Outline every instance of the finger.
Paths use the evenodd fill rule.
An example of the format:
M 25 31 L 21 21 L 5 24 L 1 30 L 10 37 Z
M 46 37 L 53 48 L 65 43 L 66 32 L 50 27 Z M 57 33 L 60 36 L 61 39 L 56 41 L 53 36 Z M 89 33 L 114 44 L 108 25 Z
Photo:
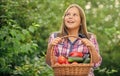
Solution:
M 62 40 L 59 36 L 56 40 L 58 43 L 62 41 Z
M 88 48 L 90 46 L 87 42 L 86 45 Z
M 81 41 L 86 47 L 88 43 L 85 39 L 82 39 Z
M 54 45 L 55 45 L 59 44 L 56 42 L 51 43 Z
M 85 39 L 81 39 L 81 42 L 84 43 L 85 43 Z
M 62 40 L 62 38 L 59 38 L 59 44 Z
M 54 41 L 53 40 L 51 44 L 53 45 L 56 45 L 57 43 L 57 41 L 55 40 Z
M 82 38 L 81 37 L 81 41 L 84 41 L 86 39 Z
M 57 45 L 59 42 L 59 40 L 56 40 L 52 43 L 55 45 Z
M 58 44 L 58 40 L 57 40 L 53 43 Z

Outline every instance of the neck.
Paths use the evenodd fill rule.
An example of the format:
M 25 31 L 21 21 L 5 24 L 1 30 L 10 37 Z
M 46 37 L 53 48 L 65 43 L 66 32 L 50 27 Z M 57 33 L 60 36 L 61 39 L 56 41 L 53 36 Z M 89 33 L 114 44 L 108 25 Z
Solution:
M 78 36 L 78 30 L 69 30 L 69 33 L 67 34 L 72 35 Z
M 78 37 L 78 30 L 72 30 L 74 29 L 68 31 L 68 35 L 73 35 L 77 37 Z M 69 37 L 69 39 L 72 43 L 73 42 L 77 39 L 73 37 Z

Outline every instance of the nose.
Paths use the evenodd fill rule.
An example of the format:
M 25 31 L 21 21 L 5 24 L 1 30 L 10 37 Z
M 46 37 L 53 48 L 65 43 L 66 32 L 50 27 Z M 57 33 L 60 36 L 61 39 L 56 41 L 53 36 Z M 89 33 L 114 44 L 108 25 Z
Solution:
M 73 15 L 69 15 L 69 18 L 73 18 Z

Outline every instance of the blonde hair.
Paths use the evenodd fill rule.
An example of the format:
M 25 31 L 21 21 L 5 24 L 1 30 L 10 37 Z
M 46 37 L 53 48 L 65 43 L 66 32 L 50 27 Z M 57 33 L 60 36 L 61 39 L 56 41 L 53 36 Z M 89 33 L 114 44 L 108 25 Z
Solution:
M 68 34 L 66 25 L 65 24 L 64 19 L 67 12 L 70 8 L 75 7 L 79 10 L 79 12 L 81 20 L 81 24 L 79 29 L 79 33 L 84 34 L 89 40 L 89 38 L 86 26 L 86 19 L 84 11 L 79 5 L 75 4 L 70 4 L 72 5 L 69 5 L 67 9 L 65 11 L 63 17 L 63 21 L 62 21 L 60 35 L 63 36 L 64 36 Z

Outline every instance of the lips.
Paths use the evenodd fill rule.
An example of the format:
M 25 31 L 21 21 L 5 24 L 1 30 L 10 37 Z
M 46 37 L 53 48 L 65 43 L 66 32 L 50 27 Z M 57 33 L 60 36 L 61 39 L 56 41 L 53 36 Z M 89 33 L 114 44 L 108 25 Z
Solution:
M 74 21 L 67 21 L 67 23 L 74 23 Z

